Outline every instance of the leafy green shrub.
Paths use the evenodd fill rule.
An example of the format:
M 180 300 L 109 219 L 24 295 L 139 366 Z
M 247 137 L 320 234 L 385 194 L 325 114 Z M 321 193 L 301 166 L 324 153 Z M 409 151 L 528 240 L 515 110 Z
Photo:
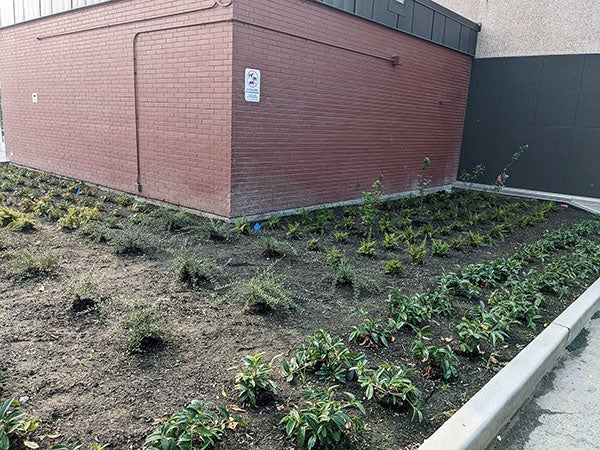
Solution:
M 398 329 L 405 324 L 419 325 L 426 320 L 431 318 L 433 314 L 433 309 L 431 304 L 430 297 L 426 294 L 416 294 L 412 296 L 404 294 L 398 288 L 392 287 L 386 300 L 391 317 L 395 320 Z
M 422 265 L 425 257 L 427 253 L 426 246 L 426 240 L 424 239 L 422 243 L 418 245 L 413 244 L 409 245 L 405 248 L 405 252 L 410 256 L 411 260 L 414 265 Z
M 336 242 L 341 243 L 345 243 L 348 241 L 349 233 L 344 231 L 334 231 L 334 238 Z
M 354 298 L 359 298 L 362 291 L 375 293 L 379 292 L 380 289 L 374 274 L 367 272 L 366 270 L 353 267 L 343 260 L 336 265 L 331 267 L 331 272 L 323 277 L 323 279 L 331 284 L 332 289 L 342 286 L 351 287 Z
M 510 322 L 509 318 L 498 316 L 497 312 L 492 312 L 486 308 L 483 303 L 471 310 L 469 316 L 463 316 L 460 321 L 455 323 L 455 329 L 459 336 L 460 340 L 460 351 L 467 353 L 481 352 L 480 346 L 482 342 L 490 342 L 492 348 L 496 347 L 497 343 L 503 342 L 507 336 L 506 332 L 508 329 Z
M 5 254 L 7 271 L 10 278 L 16 281 L 21 281 L 38 278 L 47 277 L 55 274 L 58 268 L 58 259 L 52 255 L 40 250 L 30 249 L 23 249 L 21 250 L 7 251 Z
M 475 232 L 469 231 L 466 232 L 468 246 L 469 245 L 473 247 L 478 247 L 482 244 L 486 242 L 486 236 L 480 234 Z
M 326 264 L 333 267 L 337 266 L 346 260 L 345 255 L 335 247 L 327 248 L 325 250 Z
M 250 223 L 246 216 L 244 215 L 241 219 L 237 220 L 234 224 L 235 229 L 239 234 L 244 235 L 248 235 L 250 232 Z
M 16 438 L 24 440 L 26 436 L 36 430 L 38 426 L 38 420 L 28 417 L 25 413 L 16 408 L 20 405 L 17 401 L 9 399 L 3 402 L 0 406 L 0 450 L 10 450 L 12 441 Z M 27 446 L 28 442 L 23 440 L 23 445 Z M 29 448 L 35 448 L 30 445 Z
M 441 372 L 442 377 L 447 380 L 453 377 L 458 377 L 458 359 L 452 350 L 448 345 L 444 347 L 428 346 L 421 340 L 415 340 L 412 345 L 411 350 L 414 356 L 422 360 L 422 362 L 427 364 L 427 368 L 426 372 L 430 373 L 432 367 L 434 367 Z
M 400 237 L 401 236 L 394 234 L 396 233 L 388 233 L 387 231 L 384 235 L 383 248 L 387 250 L 393 250 L 397 248 L 399 243 Z
M 388 347 L 388 340 L 391 334 L 389 329 L 380 324 L 375 322 L 368 318 L 366 318 L 357 326 L 353 326 L 349 338 L 350 342 L 363 346 L 377 347 L 380 346 Z
M 445 256 L 448 254 L 449 250 L 449 244 L 441 240 L 436 239 L 432 239 L 431 243 L 432 247 L 432 255 L 437 256 Z
M 177 281 L 193 289 L 197 289 L 209 283 L 216 283 L 218 275 L 222 270 L 220 266 L 213 262 L 200 257 L 197 251 L 193 251 L 183 247 L 175 253 L 175 257 L 172 264 L 172 270 L 176 277 Z
M 28 214 L 24 214 L 17 210 L 4 206 L 0 206 L 0 226 L 1 226 L 16 232 L 32 230 L 37 225 L 37 221 Z
M 268 229 L 274 230 L 278 228 L 280 228 L 279 227 L 281 220 L 279 216 L 273 216 L 269 217 L 266 224 Z
M 245 306 L 249 312 L 253 312 L 260 313 L 266 311 L 284 309 L 294 309 L 298 307 L 294 301 L 291 293 L 286 286 L 285 280 L 273 272 L 274 264 L 272 264 L 264 270 L 256 272 L 254 276 L 248 280 L 236 282 L 230 285 L 232 289 L 229 295 L 241 300 L 245 301 Z
M 364 355 L 350 351 L 340 339 L 332 336 L 322 328 L 308 338 L 307 344 L 300 346 L 291 360 L 283 359 L 282 363 L 284 375 L 288 381 L 292 381 L 297 375 L 304 381 L 307 370 L 313 372 L 321 379 L 337 381 L 344 384 L 356 376 L 355 369 L 358 364 L 364 360 Z
M 310 238 L 307 244 L 307 250 L 312 251 L 319 251 L 320 247 L 319 242 L 319 238 Z
M 122 207 L 127 207 L 132 206 L 135 202 L 135 198 L 131 196 L 127 195 L 122 195 L 124 196 L 120 196 L 115 199 L 115 203 Z
M 253 405 L 266 403 L 272 396 L 277 394 L 277 385 L 270 377 L 272 370 L 272 361 L 264 363 L 262 359 L 264 354 L 260 353 L 252 356 L 247 356 L 243 358 L 242 365 L 242 372 L 235 377 L 236 388 L 239 392 L 239 399 L 240 403 Z
M 146 439 L 143 446 L 143 450 L 203 450 L 213 448 L 221 440 L 226 429 L 233 428 L 238 425 L 245 425 L 241 418 L 233 418 L 225 408 L 214 406 L 211 402 L 203 403 L 195 399 L 182 412 L 174 414 L 164 423 L 156 428 Z
M 397 258 L 393 258 L 385 262 L 384 269 L 384 273 L 391 275 L 401 275 L 404 271 L 404 266 L 402 262 L 398 259 Z
M 218 241 L 222 242 L 226 241 L 230 241 L 235 233 L 235 229 L 228 224 L 222 221 L 210 219 L 202 223 L 195 228 L 200 231 L 207 234 L 209 239 L 213 241 Z
M 147 232 L 136 226 L 131 226 L 127 225 L 120 229 L 112 229 L 109 234 L 109 241 L 113 247 L 114 253 L 121 255 L 141 255 L 156 247 L 156 241 L 155 236 Z
M 376 370 L 363 368 L 359 369 L 359 377 L 358 381 L 361 387 L 365 389 L 365 397 L 369 400 L 374 397 L 381 403 L 400 407 L 407 403 L 413 409 L 413 419 L 416 415 L 420 422 L 423 417 L 422 413 L 419 409 L 419 402 L 421 395 L 420 390 L 415 387 L 412 381 L 409 377 L 409 373 L 405 367 L 400 365 L 381 364 Z
M 194 221 L 194 217 L 188 212 L 181 210 L 176 210 L 165 208 L 158 208 L 152 215 L 156 227 L 160 230 L 170 232 L 178 231 L 186 229 L 193 225 Z
M 340 402 L 334 399 L 333 394 L 337 386 L 333 386 L 326 390 L 320 389 L 314 391 L 308 388 L 304 390 L 303 394 L 307 407 L 302 409 L 297 407 L 281 420 L 280 424 L 285 426 L 285 434 L 287 439 L 295 439 L 297 447 L 301 449 L 325 448 L 338 443 L 346 433 L 358 431 L 364 429 L 364 422 L 357 416 L 348 415 L 344 410 L 348 408 L 356 408 L 364 415 L 366 413 L 362 403 L 357 400 L 353 394 L 346 392 L 349 401 Z
M 291 239 L 300 239 L 303 235 L 303 233 L 301 229 L 301 224 L 298 222 L 288 222 L 287 225 L 287 229 L 286 236 Z
M 372 191 L 362 192 L 362 203 L 359 207 L 358 210 L 365 233 L 365 235 L 371 235 L 373 226 L 377 221 L 381 199 L 383 192 L 383 185 L 380 180 L 376 180 L 372 185 Z
M 141 306 L 126 314 L 121 323 L 128 333 L 128 340 L 127 347 L 130 352 L 143 352 L 151 349 L 161 344 L 165 336 L 164 325 L 164 320 L 160 310 L 156 307 Z
M 102 221 L 95 221 L 82 224 L 79 230 L 82 235 L 89 241 L 96 244 L 105 243 L 109 242 L 112 233 L 111 229 L 107 224 Z
M 295 256 L 298 254 L 295 248 L 287 242 L 283 242 L 271 236 L 261 236 L 259 239 L 258 244 L 262 251 L 262 255 L 267 258 L 280 258 L 286 256 Z
M 358 255 L 369 256 L 374 256 L 376 247 L 376 241 L 373 241 L 369 239 L 363 239 L 357 251 Z
M 82 225 L 89 222 L 96 221 L 101 219 L 101 212 L 96 208 L 91 208 L 84 206 L 80 207 L 72 207 L 68 208 L 67 214 L 59 219 L 57 223 L 57 230 L 67 229 L 72 230 L 78 228 Z

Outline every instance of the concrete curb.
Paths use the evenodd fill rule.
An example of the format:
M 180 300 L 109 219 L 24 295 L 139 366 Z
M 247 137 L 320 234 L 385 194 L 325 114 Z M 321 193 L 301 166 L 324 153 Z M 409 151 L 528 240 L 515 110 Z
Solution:
M 533 190 L 507 187 L 502 187 L 498 192 L 499 194 L 513 196 L 517 197 L 532 198 L 557 202 L 567 203 L 592 213 L 600 213 L 600 199 L 587 197 Z M 452 185 L 453 189 L 473 190 L 477 191 L 490 192 L 496 191 L 497 187 L 490 185 L 463 182 L 459 181 L 455 181 Z
M 547 372 L 552 369 L 567 347 L 586 325 L 594 313 L 600 309 L 600 277 L 590 287 L 475 395 L 418 448 L 422 450 L 483 450 L 494 440 L 498 433 L 507 422 L 533 393 L 538 383 Z

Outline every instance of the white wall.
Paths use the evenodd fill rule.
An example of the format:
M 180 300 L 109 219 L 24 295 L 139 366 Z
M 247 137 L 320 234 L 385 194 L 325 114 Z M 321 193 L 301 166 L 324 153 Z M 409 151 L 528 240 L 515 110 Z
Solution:
M 0 26 L 6 26 L 41 17 L 85 6 L 104 2 L 110 0 L 0 0 Z
M 434 0 L 438 3 L 476 22 L 482 23 L 482 29 L 479 35 L 476 57 L 481 58 L 489 57 L 600 53 L 600 0 L 574 0 L 570 2 L 550 0 Z

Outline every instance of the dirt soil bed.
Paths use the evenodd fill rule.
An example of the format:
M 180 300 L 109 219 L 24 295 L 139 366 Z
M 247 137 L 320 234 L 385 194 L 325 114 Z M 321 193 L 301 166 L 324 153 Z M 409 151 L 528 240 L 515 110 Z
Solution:
M 402 240 L 397 249 L 383 250 L 379 223 L 371 234 L 377 245 L 373 257 L 356 253 L 366 235 L 356 207 L 353 212 L 339 208 L 320 230 L 316 214 L 281 219 L 278 225 L 261 221 L 259 231 L 250 222 L 247 236 L 236 232 L 222 241 L 205 230 L 206 218 L 172 212 L 55 177 L 6 166 L 0 169 L 0 204 L 36 215 L 39 222 L 29 233 L 0 229 L 0 373 L 0 399 L 21 399 L 23 409 L 40 420 L 40 427 L 30 439 L 45 449 L 59 442 L 107 443 L 110 449 L 142 449 L 144 440 L 157 425 L 195 399 L 214 402 L 243 418 L 247 425 L 227 432 L 218 449 L 252 448 L 270 450 L 295 448 L 278 423 L 295 405 L 301 404 L 301 382 L 287 383 L 281 373 L 281 358 L 287 358 L 319 328 L 341 338 L 352 350 L 364 353 L 371 367 L 382 363 L 401 364 L 414 369 L 413 382 L 421 391 L 422 422 L 411 420 L 411 408 L 393 408 L 364 398 L 364 392 L 355 381 L 338 388 L 364 400 L 366 429 L 342 441 L 339 449 L 414 449 L 509 361 L 590 284 L 594 277 L 571 282 L 567 296 L 545 295 L 536 331 L 523 324 L 511 324 L 507 339 L 494 348 L 486 344 L 473 354 L 461 353 L 454 321 L 485 298 L 456 297 L 452 316 L 433 317 L 420 325 L 429 327 L 424 339 L 431 345 L 451 347 L 458 356 L 458 377 L 446 380 L 431 372 L 411 351 L 416 331 L 407 326 L 394 333 L 388 348 L 350 343 L 348 335 L 365 318 L 386 324 L 389 314 L 386 299 L 391 286 L 406 294 L 435 291 L 441 276 L 466 265 L 513 255 L 520 245 L 538 241 L 546 231 L 574 225 L 592 216 L 575 208 L 557 206 L 536 223 L 518 222 L 522 216 L 540 206 L 539 202 L 506 199 L 499 195 L 452 193 L 377 204 L 377 219 L 407 217 L 416 233 L 427 223 L 439 229 L 459 219 L 466 224 L 434 237 L 449 243 L 462 236 L 466 241 L 443 257 L 432 256 L 429 238 L 423 265 L 413 264 Z M 244 356 L 262 352 L 268 359 L 280 355 L 274 362 L 273 378 L 279 393 L 263 406 L 239 405 L 234 380 Z M 237 284 L 270 267 L 292 294 L 298 309 L 250 310 L 235 293 Z M 122 320 L 146 304 L 160 313 L 162 338 L 142 342 L 140 348 L 132 348 L 128 329 Z M 183 247 L 216 264 L 213 280 L 190 287 L 172 264 Z M 350 266 L 359 269 L 372 283 L 356 295 L 350 286 L 331 284 L 326 249 L 337 248 Z M 56 221 L 72 205 L 97 207 L 102 217 L 95 229 L 81 225 L 58 231 Z M 22 276 L 23 253 L 54 258 L 58 265 L 45 276 Z M 488 236 L 492 227 L 508 219 L 515 227 L 503 238 L 487 238 L 484 243 L 469 245 L 467 232 Z M 264 256 L 265 234 L 288 246 L 282 259 L 272 252 Z M 98 295 L 76 300 L 69 292 L 88 281 Z M 384 273 L 384 264 L 395 257 L 401 262 L 404 271 L 395 275 Z M 492 219 L 491 211 L 518 202 L 507 217 Z M 39 205 L 41 197 L 59 211 L 49 217 Z M 306 381 L 312 387 L 333 385 L 308 374 Z M 288 233 L 297 221 L 303 237 L 290 240 Z M 334 231 L 348 231 L 348 242 L 336 242 Z M 356 228 L 342 228 L 341 222 L 352 213 Z M 456 219 L 444 214 L 444 208 L 456 208 Z M 545 263 L 536 263 L 524 270 L 540 270 Z M 471 217 L 482 205 L 483 219 Z M 420 245 L 428 227 L 412 243 Z M 129 234 L 116 238 L 110 234 L 115 230 Z

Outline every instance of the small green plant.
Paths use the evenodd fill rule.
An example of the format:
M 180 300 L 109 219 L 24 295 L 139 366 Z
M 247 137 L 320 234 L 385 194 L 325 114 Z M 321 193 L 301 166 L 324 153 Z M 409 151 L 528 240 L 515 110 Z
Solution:
M 450 247 L 448 243 L 444 242 L 443 240 L 433 239 L 432 238 L 431 245 L 432 255 L 435 256 L 447 256 Z
M 413 409 L 413 420 L 416 415 L 420 421 L 424 418 L 419 408 L 419 402 L 421 395 L 420 390 L 415 387 L 406 368 L 400 365 L 396 365 L 382 364 L 375 370 L 363 368 L 359 370 L 360 375 L 358 381 L 361 387 L 365 389 L 365 397 L 369 400 L 374 397 L 380 402 L 388 405 L 400 407 L 407 403 Z
M 247 217 L 244 215 L 241 219 L 237 220 L 234 224 L 235 229 L 239 234 L 244 235 L 248 235 L 250 232 L 250 227 L 251 229 L 250 223 Z
M 300 222 L 288 222 L 286 227 L 287 229 L 286 236 L 291 239 L 300 239 L 303 235 Z
M 11 440 L 20 439 L 26 447 L 33 448 L 38 448 L 25 441 L 26 436 L 36 430 L 38 426 L 37 419 L 28 417 L 25 413 L 19 410 L 19 401 L 9 399 L 0 404 L 0 450 L 9 450 L 11 447 Z
M 297 252 L 295 248 L 287 242 L 283 242 L 279 240 L 274 237 L 265 235 L 259 238 L 258 244 L 262 251 L 262 255 L 266 258 L 280 258 L 286 256 L 296 256 Z
M 141 255 L 156 247 L 156 240 L 155 236 L 134 225 L 126 225 L 119 229 L 112 229 L 109 233 L 109 241 L 113 247 L 114 252 L 119 255 Z
M 204 450 L 214 448 L 222 439 L 226 429 L 232 429 L 239 425 L 246 425 L 241 418 L 233 418 L 225 408 L 214 406 L 211 402 L 203 403 L 195 399 L 182 411 L 171 416 L 167 421 L 156 428 L 146 439 L 143 446 L 143 450 Z
M 4 206 L 0 206 L 0 226 L 18 232 L 31 230 L 37 225 L 37 221 L 28 214 L 24 214 L 17 210 Z
M 348 241 L 349 233 L 345 231 L 334 231 L 334 238 L 336 242 L 341 243 L 345 243 Z
M 467 234 L 467 244 L 473 247 L 478 247 L 485 242 L 485 236 L 482 235 L 478 233 L 470 231 L 468 231 Z
M 388 340 L 390 337 L 390 330 L 382 325 L 373 321 L 366 317 L 358 326 L 353 326 L 349 338 L 350 342 L 363 346 L 377 347 L 379 346 L 388 347 Z
M 427 364 L 426 373 L 430 374 L 433 367 L 440 371 L 442 376 L 446 381 L 453 377 L 458 377 L 458 359 L 452 350 L 448 345 L 444 347 L 428 346 L 421 340 L 415 340 L 412 345 L 411 350 L 414 356 L 420 359 L 423 363 Z
M 320 389 L 314 391 L 308 388 L 303 391 L 303 396 L 307 404 L 306 408 L 295 408 L 279 422 L 284 426 L 286 439 L 295 439 L 297 447 L 301 449 L 326 448 L 332 445 L 339 443 L 345 434 L 358 431 L 364 429 L 364 422 L 358 417 L 347 414 L 345 410 L 349 408 L 356 408 L 364 415 L 366 413 L 362 403 L 357 400 L 353 394 L 346 392 L 347 401 L 341 402 L 334 399 L 333 395 L 337 386 L 333 386 L 326 390 Z
M 425 257 L 427 253 L 426 246 L 426 239 L 425 237 L 420 245 L 413 244 L 409 245 L 405 248 L 405 252 L 410 256 L 411 260 L 414 265 L 422 265 Z
M 459 235 L 459 236 L 453 239 L 450 243 L 450 247 L 453 249 L 457 250 L 461 248 L 465 245 L 466 242 L 463 236 L 461 235 Z
M 165 208 L 161 208 L 152 214 L 156 227 L 160 230 L 171 232 L 183 230 L 192 226 L 194 217 L 186 211 L 169 209 Z
M 109 242 L 111 235 L 111 230 L 109 226 L 103 221 L 95 221 L 84 224 L 80 227 L 79 231 L 89 242 L 97 244 Z
M 421 168 L 422 172 L 423 173 L 417 174 L 417 181 L 418 195 L 422 200 L 424 193 L 425 189 L 431 184 L 432 180 L 431 176 L 427 175 L 427 171 L 428 171 L 432 160 L 428 157 L 424 157 Z
M 308 242 L 307 243 L 307 250 L 312 251 L 319 251 L 320 249 L 320 243 L 319 238 L 310 238 Z
M 218 220 L 211 219 L 201 224 L 198 228 L 202 231 L 207 234 L 209 239 L 213 241 L 221 242 L 225 242 L 230 241 L 235 233 L 235 229 L 225 222 Z
M 281 218 L 278 216 L 272 216 L 267 219 L 266 226 L 268 228 L 271 230 L 275 230 L 279 228 L 281 222 Z
M 272 396 L 277 394 L 277 384 L 271 379 L 272 365 L 273 359 L 269 362 L 263 362 L 263 358 L 264 354 L 260 353 L 251 356 L 247 356 L 242 359 L 242 372 L 235 377 L 236 388 L 239 392 L 239 400 L 241 404 L 248 404 L 253 405 L 266 403 Z
M 37 250 L 33 249 L 26 249 L 7 251 L 4 256 L 7 260 L 6 265 L 8 274 L 10 278 L 16 281 L 22 281 L 32 279 L 47 277 L 56 274 L 58 267 L 58 259 L 54 256 L 41 250 Z
M 393 250 L 398 248 L 399 240 L 400 240 L 400 236 L 395 234 L 396 233 L 389 233 L 385 232 L 384 235 L 383 248 L 387 250 Z
M 305 225 L 303 226 L 309 225 L 311 221 L 311 217 L 309 212 L 305 209 L 301 209 L 296 213 L 296 217 L 301 225 Z
M 384 269 L 384 273 L 391 275 L 401 275 L 404 271 L 404 266 L 402 262 L 398 259 L 397 258 L 393 258 L 385 262 Z
M 128 207 L 132 206 L 135 202 L 135 198 L 131 196 L 127 195 L 123 195 L 116 198 L 115 201 L 116 204 L 122 207 Z
M 192 289 L 198 289 L 210 283 L 216 284 L 219 273 L 223 270 L 217 264 L 201 257 L 198 252 L 183 247 L 176 252 L 172 265 L 172 270 L 178 282 Z
M 164 318 L 160 311 L 157 307 L 141 306 L 136 308 L 131 312 L 125 315 L 121 322 L 122 327 L 126 329 L 128 334 L 127 350 L 133 353 L 147 351 L 160 345 L 163 341 L 165 335 L 164 328 Z
M 431 299 L 427 294 L 415 294 L 411 296 L 402 293 L 398 288 L 392 287 L 386 300 L 389 310 L 390 315 L 394 320 L 397 329 L 406 324 L 418 325 L 431 318 L 433 314 L 433 309 Z
M 323 277 L 324 281 L 330 281 L 332 289 L 342 286 L 347 286 L 351 288 L 355 299 L 359 298 L 362 291 L 370 292 L 374 293 L 379 292 L 379 286 L 374 275 L 363 269 L 350 266 L 344 259 L 335 264 L 331 264 L 331 272 Z
M 64 284 L 62 291 L 62 297 L 69 303 L 69 309 L 75 313 L 83 313 L 96 309 L 102 298 L 98 284 L 91 275 L 86 276 Z
M 283 359 L 282 364 L 284 377 L 290 382 L 298 375 L 303 381 L 307 371 L 314 372 L 320 379 L 336 381 L 344 384 L 356 376 L 355 367 L 364 360 L 364 354 L 351 352 L 339 338 L 331 336 L 326 330 L 320 329 L 308 338 L 307 344 L 300 346 L 290 360 Z
M 464 316 L 455 325 L 455 329 L 460 338 L 460 351 L 467 353 L 474 353 L 482 351 L 480 347 L 481 343 L 489 341 L 493 349 L 500 342 L 504 342 L 509 325 L 507 318 L 499 317 L 496 313 L 486 309 L 483 303 L 477 307 L 472 309 L 470 313 L 470 317 Z
M 337 266 L 346 260 L 345 255 L 341 251 L 334 247 L 330 247 L 325 249 L 325 253 L 326 263 L 328 266 L 335 267 Z
M 369 239 L 363 239 L 358 249 L 357 250 L 358 255 L 369 256 L 371 257 L 374 256 L 376 247 L 376 241 L 373 241 Z
M 372 191 L 363 192 L 362 197 L 362 203 L 359 207 L 359 213 L 364 230 L 364 234 L 371 237 L 372 233 L 373 227 L 377 221 L 381 199 L 383 192 L 383 185 L 380 180 L 376 180 L 372 185 Z
M 298 307 L 294 301 L 291 293 L 287 287 L 284 279 L 274 273 L 274 263 L 261 271 L 256 272 L 253 277 L 247 280 L 236 282 L 231 285 L 231 291 L 229 295 L 244 301 L 246 309 L 250 312 L 255 313 L 260 313 L 273 310 L 288 309 L 294 309 Z
M 57 230 L 67 229 L 71 230 L 79 228 L 80 226 L 89 222 L 96 221 L 101 219 L 101 212 L 96 208 L 92 208 L 84 206 L 79 207 L 72 207 L 68 208 L 67 214 L 59 219 L 57 223 Z

